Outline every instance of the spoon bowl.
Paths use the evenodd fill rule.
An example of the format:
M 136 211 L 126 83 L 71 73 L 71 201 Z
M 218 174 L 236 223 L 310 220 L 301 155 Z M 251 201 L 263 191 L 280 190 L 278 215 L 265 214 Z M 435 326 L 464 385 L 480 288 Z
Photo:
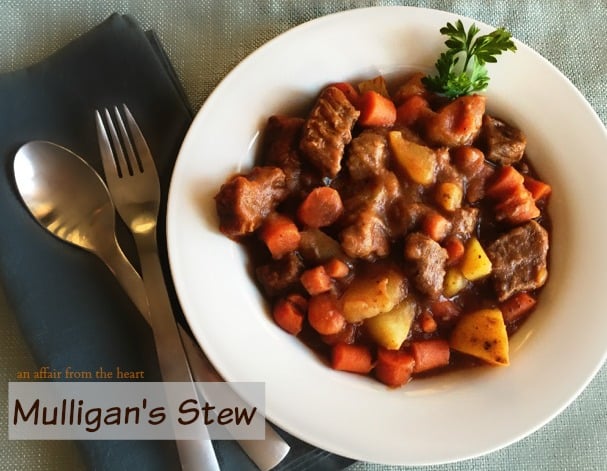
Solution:
M 141 312 L 146 313 L 148 308 L 146 295 L 141 288 L 141 279 L 120 248 L 116 237 L 115 226 L 115 210 L 107 187 L 97 172 L 83 159 L 71 151 L 54 143 L 45 141 L 32 141 L 23 145 L 16 153 L 13 164 L 14 175 L 17 188 L 25 205 L 39 224 L 60 239 L 96 254 L 114 274 L 122 285 L 127 287 L 130 296 Z
M 14 161 L 14 173 L 18 190 L 26 206 L 37 221 L 44 227 L 59 238 L 93 252 L 106 251 L 106 245 L 112 243 L 115 226 L 114 208 L 104 183 L 96 172 L 81 158 L 66 148 L 44 141 L 33 141 L 24 145 L 17 151 Z

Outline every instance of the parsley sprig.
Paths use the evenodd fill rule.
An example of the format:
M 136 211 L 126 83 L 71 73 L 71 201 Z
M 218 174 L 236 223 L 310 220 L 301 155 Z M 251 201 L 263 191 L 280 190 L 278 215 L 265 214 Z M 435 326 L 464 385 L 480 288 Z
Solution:
M 511 38 L 511 34 L 503 28 L 499 28 L 486 35 L 477 36 L 479 28 L 473 23 L 467 32 L 460 19 L 454 25 L 450 23 L 440 29 L 440 33 L 450 38 L 445 41 L 448 50 L 442 53 L 435 64 L 438 75 L 424 77 L 423 82 L 429 90 L 453 98 L 485 90 L 489 82 L 489 78 L 485 64 L 497 62 L 496 56 L 506 51 L 516 51 L 516 47 Z

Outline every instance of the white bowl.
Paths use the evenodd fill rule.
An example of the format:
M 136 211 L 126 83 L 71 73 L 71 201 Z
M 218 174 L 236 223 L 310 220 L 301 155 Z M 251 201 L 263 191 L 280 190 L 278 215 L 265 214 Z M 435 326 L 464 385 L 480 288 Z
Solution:
M 606 169 L 607 132 L 586 100 L 558 70 L 528 47 L 517 41 L 518 52 L 501 55 L 497 64 L 488 66 L 491 80 L 487 93 L 490 112 L 516 124 L 528 135 L 528 153 L 540 176 L 554 186 L 549 210 L 552 217 L 550 276 L 535 313 L 511 339 L 511 366 L 504 368 L 483 367 L 417 380 L 400 389 L 392 390 L 369 378 L 330 370 L 298 339 L 282 331 L 274 323 L 246 268 L 246 257 L 242 248 L 219 233 L 213 197 L 229 174 L 251 168 L 260 132 L 271 113 L 302 113 L 325 84 L 332 82 L 395 74 L 416 69 L 431 70 L 444 44 L 438 28 L 459 17 L 445 12 L 407 7 L 379 7 L 338 13 L 303 24 L 274 39 L 249 56 L 224 79 L 200 110 L 183 144 L 173 174 L 168 206 L 167 233 L 171 268 L 179 299 L 195 336 L 214 365 L 227 381 L 265 381 L 267 418 L 306 442 L 348 457 L 387 464 L 413 465 L 445 463 L 481 455 L 509 444 L 536 430 L 564 409 L 590 381 L 607 356 L 607 316 L 601 304 L 605 290 L 602 272 L 607 264 L 607 246 L 603 239 L 607 224 L 601 193 Z M 483 34 L 493 29 L 476 21 Z

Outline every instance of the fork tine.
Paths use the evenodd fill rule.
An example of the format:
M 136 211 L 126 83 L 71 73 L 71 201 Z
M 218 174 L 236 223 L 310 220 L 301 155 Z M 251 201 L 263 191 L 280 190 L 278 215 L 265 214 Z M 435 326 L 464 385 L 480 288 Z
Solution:
M 142 171 L 157 173 L 155 165 L 149 148 L 141 130 L 126 104 L 123 104 L 123 111 L 133 139 L 140 160 Z
M 111 140 L 112 145 L 114 152 L 114 159 L 117 165 L 120 178 L 121 177 L 125 177 L 131 174 L 131 169 L 125 157 L 121 142 L 117 134 L 116 129 L 108 109 L 104 109 L 105 119 L 107 124 L 106 131 L 110 130 L 109 133 Z
M 118 164 L 114 156 L 109 137 L 100 112 L 99 110 L 95 110 L 95 119 L 99 146 L 102 163 L 106 180 L 113 180 L 120 177 L 122 173 L 122 169 L 118 168 Z
M 132 174 L 135 174 L 137 169 L 139 172 L 143 172 L 142 166 L 134 149 L 129 135 L 124 124 L 122 117 L 117 106 L 114 106 L 114 113 L 116 122 L 118 126 L 119 131 L 122 137 L 122 141 L 128 157 L 128 163 L 131 170 Z

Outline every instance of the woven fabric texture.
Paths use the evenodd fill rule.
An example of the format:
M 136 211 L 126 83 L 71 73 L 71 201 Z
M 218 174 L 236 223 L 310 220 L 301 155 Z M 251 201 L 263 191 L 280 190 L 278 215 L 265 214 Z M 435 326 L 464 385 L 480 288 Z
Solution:
M 37 62 L 96 25 L 115 12 L 132 15 L 144 29 L 154 29 L 160 38 L 193 106 L 196 111 L 223 77 L 246 56 L 271 39 L 297 25 L 320 16 L 352 8 L 385 5 L 408 5 L 446 10 L 497 26 L 505 26 L 516 37 L 540 53 L 564 73 L 593 106 L 603 123 L 607 122 L 607 0 L 512 0 L 508 1 L 438 0 L 431 1 L 283 0 L 176 0 L 169 2 L 146 0 L 52 0 L 41 2 L 34 0 L 0 0 L 0 73 L 19 69 Z M 606 471 L 607 465 L 607 366 L 605 366 L 574 403 L 548 424 L 530 436 L 504 449 L 479 458 L 449 465 L 426 467 L 428 471 L 498 470 L 543 471 L 565 470 Z M 0 428 L 0 470 L 77 470 L 84 469 L 76 445 L 68 442 L 9 442 L 6 425 Z M 17 370 L 32 370 L 34 365 L 0 288 L 0 330 L 3 334 L 0 343 L 0 422 L 7 424 L 7 384 Z M 381 466 L 367 463 L 356 463 L 350 471 L 412 469 Z M 567 372 L 563 371 L 563 381 L 567 381 Z

